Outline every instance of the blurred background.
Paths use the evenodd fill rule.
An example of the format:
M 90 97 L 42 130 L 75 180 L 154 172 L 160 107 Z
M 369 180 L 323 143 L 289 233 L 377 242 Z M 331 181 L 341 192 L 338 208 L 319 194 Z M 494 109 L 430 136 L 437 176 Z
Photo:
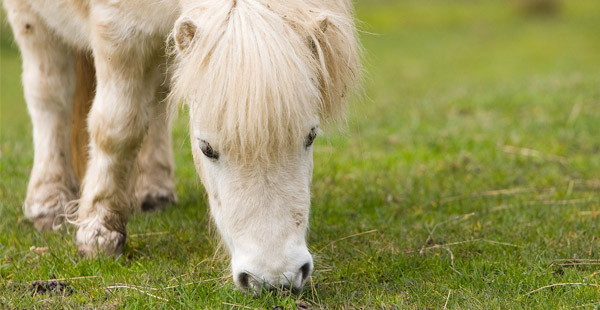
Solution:
M 535 110 L 545 101 L 551 100 L 547 91 L 578 83 L 594 83 L 585 77 L 597 77 L 600 59 L 600 2 L 592 0 L 571 1 L 551 0 L 361 0 L 355 2 L 361 37 L 365 50 L 365 100 L 356 101 L 350 111 L 351 121 L 358 123 L 363 133 L 384 139 L 383 143 L 399 143 L 408 138 L 407 131 L 419 135 L 429 135 L 428 129 L 445 135 L 450 129 L 448 122 L 468 121 L 464 129 L 471 134 L 493 124 L 509 131 L 517 122 L 531 130 L 544 112 Z M 10 136 L 29 127 L 10 124 L 28 122 L 20 88 L 20 59 L 6 19 L 2 13 L 0 45 L 1 87 L 0 134 Z M 590 104 L 581 101 L 581 95 L 574 95 L 568 104 L 579 102 L 577 111 Z M 555 107 L 565 113 L 571 113 L 570 106 Z M 489 108 L 501 114 L 484 115 Z M 421 119 L 429 119 L 429 124 L 419 124 Z M 527 96 L 541 95 L 532 101 Z M 468 119 L 459 118 L 468 114 Z M 555 96 L 566 96 L 561 92 Z
M 552 92 L 561 87 L 581 83 L 597 83 L 600 65 L 600 3 L 596 1 L 519 0 L 426 1 L 382 0 L 357 1 L 357 15 L 362 22 L 363 42 L 366 48 L 367 93 L 374 107 L 370 112 L 381 116 L 393 111 L 393 117 L 414 124 L 423 113 L 450 121 L 452 115 L 476 112 L 484 106 L 508 113 L 495 116 L 501 119 L 486 119 L 479 117 L 470 117 L 464 121 L 483 123 L 479 126 L 511 126 L 527 118 L 529 124 L 536 123 L 541 115 L 535 113 L 535 106 L 542 107 L 551 91 L 556 97 L 566 95 Z M 580 94 L 572 97 L 561 109 L 567 115 L 576 101 L 582 99 Z M 523 108 L 525 113 L 509 113 Z M 538 94 L 538 98 L 524 98 Z M 481 100 L 472 104 L 479 95 Z

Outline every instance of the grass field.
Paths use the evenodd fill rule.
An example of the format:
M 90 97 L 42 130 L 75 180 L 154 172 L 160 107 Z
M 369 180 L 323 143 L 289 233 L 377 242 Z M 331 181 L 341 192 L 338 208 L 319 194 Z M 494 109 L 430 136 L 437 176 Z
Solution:
M 237 290 L 229 276 L 228 259 L 215 236 L 200 183 L 192 163 L 184 113 L 173 130 L 180 204 L 160 213 L 133 215 L 128 227 L 129 238 L 122 258 L 79 259 L 70 232 L 39 233 L 23 217 L 21 209 L 33 156 L 31 129 L 20 85 L 20 58 L 4 22 L 0 49 L 0 308 L 235 308 L 294 309 L 297 300 L 314 308 L 415 309 L 519 309 L 594 308 L 600 306 L 600 109 L 600 1 L 566 1 L 556 17 L 523 16 L 505 1 L 435 1 L 363 0 L 356 4 L 366 53 L 365 99 L 351 102 L 347 123 L 342 130 L 328 130 L 316 143 L 309 247 L 315 258 L 315 273 L 302 295 L 266 294 L 256 299 Z M 68 277 L 66 294 L 32 294 L 32 281 Z M 49 250 L 33 252 L 31 246 Z

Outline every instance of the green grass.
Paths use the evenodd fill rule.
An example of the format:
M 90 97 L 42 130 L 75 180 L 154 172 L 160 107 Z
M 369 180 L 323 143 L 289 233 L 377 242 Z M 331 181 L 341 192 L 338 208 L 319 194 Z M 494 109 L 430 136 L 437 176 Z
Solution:
M 504 1 L 431 1 L 363 0 L 357 4 L 357 15 L 364 23 L 361 37 L 366 50 L 365 100 L 351 102 L 347 124 L 342 131 L 329 130 L 316 144 L 314 179 L 309 244 L 316 265 L 312 281 L 300 296 L 268 294 L 257 299 L 238 291 L 228 276 L 228 259 L 215 236 L 200 183 L 193 168 L 184 114 L 180 117 L 174 129 L 179 205 L 157 214 L 134 214 L 127 229 L 130 235 L 122 258 L 79 259 L 69 232 L 39 233 L 23 217 L 21 207 L 32 162 L 31 128 L 21 90 L 19 54 L 4 27 L 0 44 L 0 308 L 238 308 L 294 308 L 296 299 L 320 308 L 413 309 L 494 309 L 596 307 L 600 302 L 600 229 L 597 217 L 600 213 L 600 36 L 599 1 L 564 1 L 561 13 L 553 18 L 522 16 Z M 47 295 L 33 296 L 28 288 L 33 280 L 56 278 L 89 277 L 66 281 L 73 290 L 69 296 Z M 117 283 L 157 288 L 150 292 L 166 301 L 129 289 L 104 289 Z M 578 265 L 560 266 L 561 259 L 592 259 Z M 528 294 L 538 288 L 557 283 L 588 283 L 547 288 Z M 29 247 L 50 247 L 38 256 Z

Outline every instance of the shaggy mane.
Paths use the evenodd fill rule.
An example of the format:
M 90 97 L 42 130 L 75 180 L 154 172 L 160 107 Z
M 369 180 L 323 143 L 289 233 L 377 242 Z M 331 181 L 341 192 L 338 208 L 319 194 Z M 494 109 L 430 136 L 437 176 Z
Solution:
M 310 129 L 320 119 L 326 121 L 341 114 L 347 95 L 347 90 L 355 88 L 359 72 L 359 51 L 350 3 L 346 0 L 284 0 L 278 1 L 256 0 L 196 0 L 192 8 L 184 8 L 183 16 L 193 21 L 198 27 L 188 51 L 179 52 L 177 64 L 174 71 L 171 98 L 172 102 L 185 102 L 190 108 L 195 126 L 212 133 L 210 143 L 220 152 L 230 155 L 239 161 L 248 163 L 280 156 L 293 145 L 300 147 Z

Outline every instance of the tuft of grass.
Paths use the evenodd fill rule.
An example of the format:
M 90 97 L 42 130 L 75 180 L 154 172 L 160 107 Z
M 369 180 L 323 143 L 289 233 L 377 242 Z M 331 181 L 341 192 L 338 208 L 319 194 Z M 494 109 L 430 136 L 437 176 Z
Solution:
M 68 228 L 54 233 L 39 233 L 23 218 L 22 208 L 32 157 L 31 128 L 19 80 L 21 66 L 18 52 L 5 25 L 0 32 L 0 288 L 0 308 L 234 308 L 294 309 L 306 305 L 326 309 L 355 308 L 378 309 L 496 309 L 594 307 L 600 304 L 600 231 L 598 221 L 600 213 L 600 86 L 600 21 L 597 17 L 599 1 L 562 1 L 560 15 L 548 20 L 521 15 L 511 4 L 500 1 L 463 1 L 371 0 L 356 3 L 366 52 L 367 100 L 351 102 L 347 124 L 342 131 L 329 130 L 316 142 L 309 246 L 315 258 L 315 272 L 302 295 L 268 293 L 256 299 L 237 290 L 229 276 L 228 258 L 216 239 L 201 185 L 195 173 L 190 155 L 185 112 L 174 127 L 178 205 L 157 214 L 134 214 L 128 226 L 129 236 L 123 257 L 115 259 L 102 257 L 91 260 L 79 258 Z M 32 284 L 55 279 L 69 288 L 36 294 Z

